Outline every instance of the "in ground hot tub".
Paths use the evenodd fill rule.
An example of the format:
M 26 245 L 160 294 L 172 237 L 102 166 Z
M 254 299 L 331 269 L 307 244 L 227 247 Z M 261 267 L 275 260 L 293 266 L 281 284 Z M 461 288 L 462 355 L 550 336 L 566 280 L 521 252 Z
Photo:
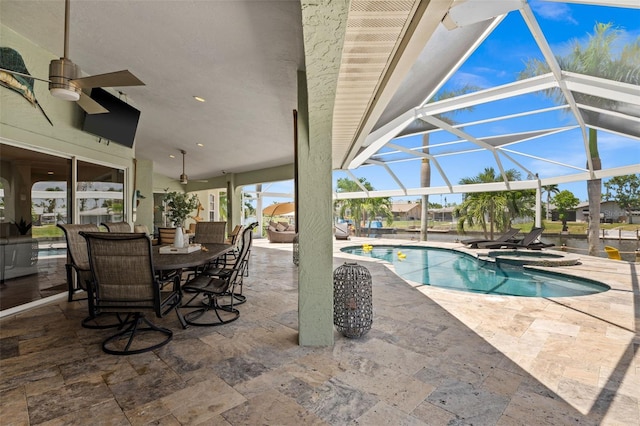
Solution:
M 563 266 L 569 266 L 576 265 L 579 260 L 578 256 L 571 253 L 567 253 L 531 251 L 503 250 L 495 250 L 488 252 L 487 256 L 495 259 L 496 262 L 517 265 L 546 266 L 544 267 Z

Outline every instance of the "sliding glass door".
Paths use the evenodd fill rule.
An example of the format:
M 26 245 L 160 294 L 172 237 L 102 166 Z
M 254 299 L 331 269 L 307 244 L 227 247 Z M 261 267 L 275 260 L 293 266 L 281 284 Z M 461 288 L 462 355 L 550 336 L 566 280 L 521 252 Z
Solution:
M 126 208 L 125 199 L 125 174 L 123 169 L 82 161 L 74 161 L 68 156 L 40 152 L 17 146 L 0 143 L 0 311 L 67 291 L 65 266 L 66 260 L 66 240 L 56 223 L 97 223 L 124 220 Z M 75 162 L 77 167 L 74 198 L 73 166 Z

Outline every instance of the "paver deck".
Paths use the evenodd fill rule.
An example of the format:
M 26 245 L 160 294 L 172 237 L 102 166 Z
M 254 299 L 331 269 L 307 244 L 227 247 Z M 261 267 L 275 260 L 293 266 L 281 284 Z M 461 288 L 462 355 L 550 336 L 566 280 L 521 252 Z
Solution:
M 72 424 L 132 424 L 299 425 L 303 424 L 422 425 L 470 424 L 479 425 L 640 425 L 640 293 L 638 279 L 639 264 L 581 256 L 581 265 L 555 268 L 605 282 L 613 288 L 605 293 L 581 297 L 548 299 L 481 295 L 413 285 L 396 276 L 385 262 L 370 261 L 338 252 L 341 246 L 373 240 L 355 239 L 335 243 L 334 267 L 352 258 L 368 268 L 373 275 L 374 321 L 371 331 L 360 340 L 350 340 L 336 333 L 335 346 L 319 348 L 297 346 L 297 269 L 292 262 L 291 244 L 273 244 L 257 239 L 252 250 L 251 273 L 244 283 L 248 302 L 240 307 L 241 319 L 225 326 L 181 329 L 174 314 L 156 322 L 174 329 L 174 340 L 155 352 L 125 357 L 105 355 L 98 344 L 110 331 L 84 329 L 79 325 L 87 310 L 83 302 L 57 302 L 0 321 L 0 421 L 1 425 Z

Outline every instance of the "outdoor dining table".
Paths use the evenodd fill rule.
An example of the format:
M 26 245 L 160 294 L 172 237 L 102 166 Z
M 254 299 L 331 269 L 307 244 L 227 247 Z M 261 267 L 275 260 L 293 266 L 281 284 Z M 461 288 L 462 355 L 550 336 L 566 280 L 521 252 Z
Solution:
M 221 257 L 233 249 L 233 245 L 221 243 L 207 243 L 202 245 L 206 250 L 200 250 L 189 253 L 181 254 L 172 253 L 168 254 L 160 254 L 160 246 L 153 246 L 153 257 L 154 269 L 158 271 L 179 270 L 201 266 Z

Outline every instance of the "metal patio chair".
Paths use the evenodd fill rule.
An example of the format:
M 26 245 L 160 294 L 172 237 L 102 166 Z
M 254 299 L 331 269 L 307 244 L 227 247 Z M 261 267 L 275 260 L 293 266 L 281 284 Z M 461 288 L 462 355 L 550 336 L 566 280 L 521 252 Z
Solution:
M 136 354 L 154 350 L 167 344 L 172 338 L 173 332 L 168 328 L 157 326 L 147 319 L 144 312 L 153 312 L 159 319 L 171 311 L 175 311 L 183 328 L 187 326 L 178 308 L 181 301 L 179 276 L 174 278 L 173 285 L 161 287 L 155 275 L 151 242 L 145 234 L 125 233 L 82 233 L 80 234 L 86 239 L 91 271 L 90 289 L 95 295 L 95 309 L 97 313 L 112 313 L 126 317 L 120 323 L 119 332 L 103 340 L 102 348 L 106 353 L 120 355 Z

